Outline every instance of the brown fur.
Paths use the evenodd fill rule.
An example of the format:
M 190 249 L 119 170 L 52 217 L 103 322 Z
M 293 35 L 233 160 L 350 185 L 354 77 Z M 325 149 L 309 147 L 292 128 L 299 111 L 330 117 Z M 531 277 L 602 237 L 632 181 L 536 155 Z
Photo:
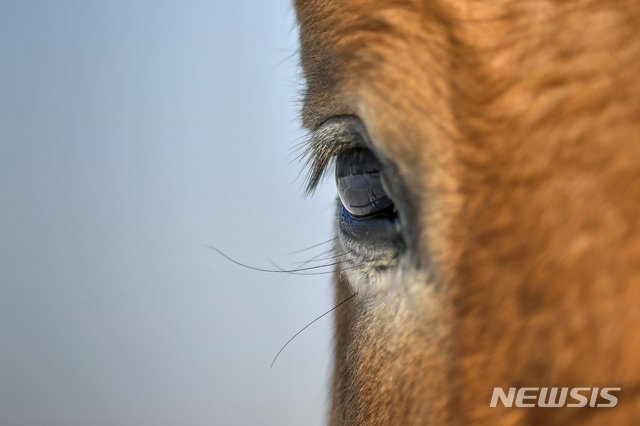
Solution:
M 302 62 L 308 86 L 303 113 L 304 124 L 312 129 L 331 116 L 353 114 L 361 118 L 378 149 L 396 164 L 411 199 L 418 234 L 411 250 L 421 267 L 405 277 L 409 283 L 400 291 L 391 289 L 344 306 L 336 315 L 336 361 L 331 422 L 337 425 L 389 424 L 568 425 L 640 425 L 640 149 L 640 1 L 577 0 L 573 1 L 513 0 L 472 1 L 462 0 L 383 1 L 379 0 L 297 0 Z M 510 409 L 488 408 L 493 386 L 622 386 L 621 402 L 615 409 Z M 344 278 L 336 284 L 338 300 L 351 293 Z

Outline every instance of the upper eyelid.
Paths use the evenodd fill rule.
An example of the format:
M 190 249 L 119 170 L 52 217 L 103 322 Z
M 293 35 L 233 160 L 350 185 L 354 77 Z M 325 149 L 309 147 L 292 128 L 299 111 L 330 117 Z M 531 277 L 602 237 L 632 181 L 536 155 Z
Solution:
M 339 116 L 334 116 L 326 120 L 316 127 L 310 134 L 309 143 L 320 142 L 331 145 L 335 144 L 340 145 L 346 144 L 352 146 L 370 146 L 366 129 L 358 117 L 351 115 L 343 115 Z
M 367 133 L 361 121 L 355 116 L 334 116 L 325 121 L 310 133 L 304 144 L 304 150 L 301 156 L 304 162 L 304 166 L 307 170 L 307 175 L 305 183 L 305 194 L 310 195 L 318 185 L 332 159 L 338 154 L 347 149 L 358 147 L 371 147 Z

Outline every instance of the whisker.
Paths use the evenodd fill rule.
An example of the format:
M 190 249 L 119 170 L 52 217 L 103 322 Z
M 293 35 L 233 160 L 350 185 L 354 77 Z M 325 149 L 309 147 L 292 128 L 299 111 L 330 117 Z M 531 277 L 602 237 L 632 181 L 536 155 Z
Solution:
M 317 255 L 305 261 L 295 263 L 297 267 L 302 267 L 313 262 L 318 262 L 322 261 L 335 260 L 339 259 L 350 253 L 344 253 L 335 254 L 331 256 L 321 257 L 320 256 L 330 253 L 330 250 L 325 252 Z
M 278 268 L 280 272 L 295 273 L 311 270 L 335 266 L 340 264 L 340 262 L 334 262 L 322 265 L 318 265 L 314 266 L 306 267 L 291 269 L 285 269 L 274 263 L 274 262 L 270 261 L 274 267 Z
M 298 272 L 295 270 L 286 270 L 281 268 L 275 263 L 271 262 L 278 270 L 273 272 L 278 272 L 287 273 L 293 275 L 306 276 L 327 275 L 335 273 L 335 268 L 328 271 L 316 272 Z M 359 269 L 363 267 L 363 265 L 354 265 L 350 267 L 339 267 L 339 273 L 350 270 Z M 331 266 L 342 265 L 343 262 L 336 262 L 336 263 L 318 266 L 321 267 L 327 267 Z M 302 268 L 299 270 L 303 270 L 306 268 Z
M 277 353 L 271 363 L 270 368 L 272 368 L 276 361 L 278 357 L 287 346 L 299 335 L 309 327 L 316 322 L 330 313 L 334 311 L 357 295 L 358 293 L 356 292 L 339 303 L 331 309 L 327 311 L 310 322 L 301 329 L 290 338 L 281 348 Z
M 321 257 L 326 255 L 330 253 L 332 250 L 328 250 L 320 253 L 314 256 L 309 259 L 295 263 L 297 267 L 301 267 L 309 263 L 322 260 Z
M 249 269 L 261 272 L 272 273 L 286 273 L 297 274 L 298 272 L 312 270 L 329 267 L 338 265 L 341 262 L 336 262 L 324 265 L 319 265 L 310 267 L 293 269 L 289 270 L 281 268 L 277 265 L 273 265 L 279 269 L 269 269 L 252 266 L 241 262 L 229 256 L 217 248 L 212 246 L 206 245 L 205 247 L 213 250 L 217 252 L 222 256 L 231 262 L 239 266 Z M 308 274 L 299 274 L 300 275 L 320 275 L 324 273 L 310 273 Z M 325 273 L 332 273 L 332 271 L 326 271 Z
M 286 255 L 291 255 L 300 253 L 329 243 L 334 241 L 339 237 L 335 237 L 328 240 L 311 246 L 295 251 L 289 253 Z

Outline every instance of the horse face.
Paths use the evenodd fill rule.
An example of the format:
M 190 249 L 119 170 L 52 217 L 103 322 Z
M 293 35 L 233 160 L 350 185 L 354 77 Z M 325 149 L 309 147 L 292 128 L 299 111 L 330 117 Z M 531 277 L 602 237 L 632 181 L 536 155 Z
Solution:
M 336 221 L 337 244 L 336 301 L 357 294 L 337 310 L 332 424 L 575 424 L 634 423 L 640 415 L 637 393 L 640 365 L 638 361 L 640 310 L 635 307 L 640 297 L 640 209 L 640 6 L 639 2 L 503 0 L 489 2 L 443 1 L 323 1 L 297 0 L 302 64 L 307 85 L 302 116 L 309 133 L 310 188 L 316 183 L 329 160 L 335 159 L 338 194 Z M 621 385 L 624 403 L 612 410 L 540 409 L 504 409 L 488 407 L 494 387 L 529 386 L 606 386 Z

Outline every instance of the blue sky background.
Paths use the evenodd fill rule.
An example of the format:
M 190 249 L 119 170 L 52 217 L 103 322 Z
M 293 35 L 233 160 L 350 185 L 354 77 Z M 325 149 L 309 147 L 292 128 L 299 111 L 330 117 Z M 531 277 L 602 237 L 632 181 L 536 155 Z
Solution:
M 268 267 L 270 258 L 286 267 L 320 252 L 321 248 L 293 256 L 286 253 L 327 240 L 331 235 L 333 185 L 327 183 L 312 199 L 304 200 L 296 178 L 300 167 L 287 156 L 302 133 L 297 123 L 297 103 L 302 85 L 295 55 L 297 38 L 290 1 L 69 1 L 0 1 L 0 424 L 13 426 L 174 425 L 322 425 L 327 408 L 332 319 L 322 319 L 293 342 L 271 370 L 268 364 L 281 345 L 302 326 L 333 306 L 329 276 L 288 276 L 243 270 L 204 247 L 212 244 L 251 264 Z

